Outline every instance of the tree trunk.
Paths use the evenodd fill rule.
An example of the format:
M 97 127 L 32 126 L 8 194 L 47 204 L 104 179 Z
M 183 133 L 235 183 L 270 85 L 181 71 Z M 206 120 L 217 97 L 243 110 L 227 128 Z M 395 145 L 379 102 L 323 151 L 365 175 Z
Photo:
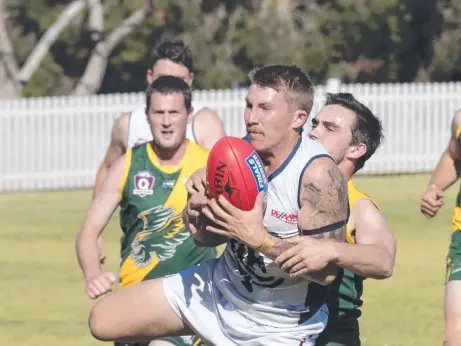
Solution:
M 14 53 L 11 41 L 8 34 L 6 23 L 8 16 L 5 6 L 5 0 L 0 0 L 0 82 L 0 99 L 14 99 L 20 97 L 22 89 L 22 86 L 16 77 L 18 72 L 18 65 Z
M 127 37 L 134 32 L 136 28 L 140 26 L 144 21 L 154 10 L 153 0 L 145 0 L 142 6 L 139 8 L 118 27 L 104 40 L 97 44 L 93 51 L 83 75 L 75 89 L 72 95 L 79 96 L 94 94 L 100 89 L 106 70 L 110 54 L 111 54 L 115 47 Z

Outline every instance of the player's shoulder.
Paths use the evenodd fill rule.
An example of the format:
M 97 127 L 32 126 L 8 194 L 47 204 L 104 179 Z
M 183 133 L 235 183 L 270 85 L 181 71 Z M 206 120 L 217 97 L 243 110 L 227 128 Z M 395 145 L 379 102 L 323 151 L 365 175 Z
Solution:
M 452 130 L 452 134 L 455 139 L 457 139 L 460 137 L 461 133 L 461 109 L 457 109 L 459 110 L 456 110 L 452 118 L 451 128 Z
M 376 203 L 369 195 L 362 191 L 357 188 L 353 182 L 351 178 L 348 182 L 348 193 L 350 208 L 352 209 L 356 206 L 360 208 L 363 206 L 366 207 L 373 207 L 378 209 L 379 211 L 379 207 Z
M 211 151 L 203 147 L 198 144 L 194 143 L 191 141 L 189 141 L 189 146 L 188 150 L 186 154 L 190 159 L 199 161 L 207 163 L 206 162 L 207 160 L 210 152 Z

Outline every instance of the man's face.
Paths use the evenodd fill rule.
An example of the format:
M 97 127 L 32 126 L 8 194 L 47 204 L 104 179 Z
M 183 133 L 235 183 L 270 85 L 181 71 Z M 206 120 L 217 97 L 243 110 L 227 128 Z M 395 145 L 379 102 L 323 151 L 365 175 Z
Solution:
M 352 130 L 355 124 L 356 116 L 354 112 L 346 108 L 339 105 L 327 105 L 320 111 L 312 121 L 313 126 L 308 135 L 310 138 L 318 141 L 326 148 L 339 165 L 344 159 L 355 146 L 352 145 Z
M 292 109 L 286 100 L 284 92 L 279 92 L 271 88 L 260 86 L 256 84 L 252 84 L 249 89 L 246 101 L 246 106 L 244 116 L 247 131 L 250 142 L 257 152 L 264 153 L 269 151 L 280 143 L 295 127 L 302 126 L 301 122 L 305 120 L 306 117 L 299 116 L 299 112 Z
M 156 62 L 151 69 L 147 70 L 147 76 L 146 76 L 148 84 L 150 84 L 156 79 L 161 76 L 165 76 L 167 75 L 177 77 L 182 79 L 191 87 L 193 81 L 194 75 L 185 65 L 178 63 L 172 61 L 167 59 L 161 59 Z
M 169 152 L 177 150 L 183 142 L 185 138 L 187 124 L 190 114 L 186 108 L 184 102 L 184 96 L 180 93 L 163 94 L 155 92 L 151 96 L 151 103 L 149 109 L 146 110 L 147 118 L 153 134 L 154 142 L 160 149 Z

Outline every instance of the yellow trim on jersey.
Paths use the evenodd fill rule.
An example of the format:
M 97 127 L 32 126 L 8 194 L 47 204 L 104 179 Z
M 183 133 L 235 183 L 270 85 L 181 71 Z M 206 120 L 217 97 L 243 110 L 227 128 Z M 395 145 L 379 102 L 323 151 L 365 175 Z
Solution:
M 461 125 L 459 126 L 458 127 L 455 134 L 455 139 L 457 140 L 461 133 Z
M 366 194 L 362 192 L 356 188 L 352 181 L 352 179 L 351 178 L 348 182 L 348 186 L 349 208 L 351 213 L 354 206 L 357 201 L 363 199 L 367 199 L 375 205 L 378 210 L 380 210 L 380 209 L 376 203 Z M 355 244 L 355 238 L 352 232 L 349 227 L 349 222 L 346 226 L 346 238 L 347 242 L 351 244 Z
M 200 344 L 202 341 L 199 337 L 193 344 L 192 346 L 196 346 L 200 345 Z
M 132 154 L 132 150 L 130 147 L 126 152 L 125 162 L 124 169 L 121 182 L 119 187 L 120 195 L 120 200 L 124 199 L 123 198 L 124 188 L 125 188 L 129 173 L 131 166 Z
M 452 228 L 453 232 L 460 230 L 461 230 L 461 207 L 459 206 L 458 206 L 454 208 L 454 211 L 452 221 Z
M 187 138 L 186 141 L 188 145 L 186 149 L 185 153 L 181 161 L 178 165 L 163 165 L 160 163 L 156 154 L 152 147 L 151 143 L 148 143 L 146 147 L 147 147 L 147 153 L 150 160 L 153 165 L 163 172 L 167 174 L 171 174 L 175 172 L 180 169 L 183 165 L 184 158 L 187 156 L 190 150 L 191 143 Z

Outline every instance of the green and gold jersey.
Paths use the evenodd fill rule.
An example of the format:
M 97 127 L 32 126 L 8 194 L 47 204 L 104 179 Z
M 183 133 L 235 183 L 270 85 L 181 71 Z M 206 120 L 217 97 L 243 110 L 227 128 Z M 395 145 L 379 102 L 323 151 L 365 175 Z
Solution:
M 354 315 L 356 317 L 360 317 L 360 310 L 358 309 L 362 304 L 361 296 L 363 291 L 363 278 L 354 274 L 347 270 L 341 268 L 329 294 L 328 305 L 331 314 L 337 315 L 341 315 L 346 313 Z M 364 199 L 370 199 L 367 195 L 363 193 L 356 188 L 351 179 L 348 182 L 348 189 L 349 205 L 351 212 L 357 200 Z M 355 230 L 351 230 L 348 223 L 346 229 L 346 234 L 347 242 L 351 244 L 355 244 Z
M 353 273 L 345 269 L 340 269 L 336 279 L 332 284 L 331 288 L 327 297 L 327 304 L 329 311 L 329 320 L 326 328 L 315 344 L 321 346 L 337 346 L 341 345 L 354 346 L 360 345 L 359 334 L 358 319 L 361 314 L 360 308 L 363 303 L 361 299 L 363 291 L 363 282 L 364 278 Z M 358 200 L 365 199 L 369 199 L 372 203 L 376 205 L 370 197 L 356 188 L 351 180 L 348 180 L 348 187 L 349 207 L 351 211 Z M 351 244 L 355 244 L 355 230 L 351 230 L 348 223 L 346 227 L 346 234 L 347 242 Z
M 124 234 L 121 243 L 120 288 L 145 280 L 161 277 L 179 272 L 191 266 L 210 258 L 216 257 L 216 248 L 198 248 L 183 223 L 181 213 L 187 202 L 187 194 L 185 183 L 190 175 L 198 169 L 206 166 L 209 151 L 195 144 L 188 142 L 188 146 L 181 163 L 175 166 L 160 165 L 150 142 L 127 150 L 124 175 L 120 189 L 121 197 L 120 224 Z
M 461 186 L 456 200 L 456 202 L 452 219 L 452 228 L 453 232 L 460 231 L 461 231 Z M 461 126 L 459 126 L 456 132 L 456 138 L 457 142 L 461 147 Z

